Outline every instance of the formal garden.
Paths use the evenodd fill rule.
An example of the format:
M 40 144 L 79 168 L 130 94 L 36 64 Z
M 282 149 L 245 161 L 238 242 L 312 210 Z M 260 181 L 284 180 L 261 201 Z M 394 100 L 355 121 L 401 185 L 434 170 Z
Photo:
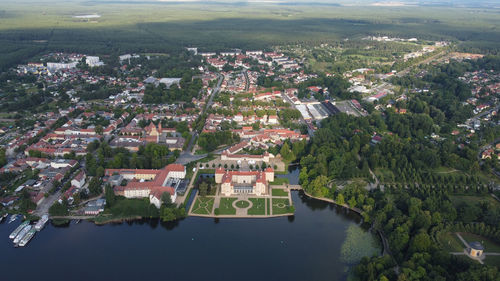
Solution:
M 272 201 L 272 214 L 275 215 L 291 213 L 295 212 L 294 211 L 294 207 L 290 205 L 288 198 L 273 198 Z
M 215 198 L 211 197 L 197 197 L 197 198 L 192 209 L 192 214 L 197 214 L 210 215 L 212 212 L 213 207 Z

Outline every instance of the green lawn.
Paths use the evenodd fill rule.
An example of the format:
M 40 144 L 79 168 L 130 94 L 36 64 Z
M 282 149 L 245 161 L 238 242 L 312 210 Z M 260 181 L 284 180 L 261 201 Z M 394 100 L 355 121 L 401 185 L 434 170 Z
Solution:
M 445 251 L 452 252 L 462 252 L 465 247 L 463 244 L 454 233 L 448 232 L 442 232 L 437 238 L 443 247 Z
M 266 198 L 267 211 L 266 215 L 269 215 L 271 211 L 270 204 L 270 199 L 268 198 Z
M 493 241 L 485 237 L 479 235 L 468 233 L 460 233 L 461 235 L 468 243 L 476 241 L 481 242 L 485 249 L 485 252 L 500 252 L 500 244 L 496 243 Z
M 214 198 L 208 197 L 197 197 L 197 198 L 192 209 L 192 213 L 197 214 L 204 214 L 208 215 L 212 213 L 213 206 L 214 202 Z
M 242 200 L 240 200 L 235 203 L 236 207 L 241 208 L 246 208 L 250 206 L 250 203 L 248 201 Z
M 236 214 L 236 210 L 232 205 L 232 203 L 238 198 L 221 198 L 220 203 L 218 210 L 218 215 L 234 215 Z
M 288 191 L 286 191 L 282 189 L 272 189 L 272 196 L 288 197 Z
M 484 260 L 485 264 L 499 267 L 500 265 L 500 256 L 486 256 L 486 259 Z
M 488 204 L 489 208 L 496 208 L 496 209 L 500 208 L 500 203 L 488 194 L 484 194 L 486 195 L 473 196 L 469 195 L 456 195 L 450 196 L 450 198 L 454 206 L 457 207 L 461 204 L 464 203 L 468 205 L 476 205 L 480 203 L 484 203 Z
M 289 207 L 290 209 L 290 203 L 288 199 L 282 198 L 273 198 L 272 201 L 272 209 L 273 215 L 284 214 L 290 213 Z
M 275 177 L 273 182 L 268 183 L 271 185 L 280 185 L 287 184 L 289 183 L 289 179 L 287 178 L 283 178 Z
M 253 205 L 248 211 L 247 214 L 250 215 L 265 215 L 265 208 L 266 200 L 270 200 L 267 198 L 249 198 L 249 201 L 251 201 Z
M 200 174 L 213 174 L 215 173 L 215 169 L 209 168 L 200 168 L 198 172 Z

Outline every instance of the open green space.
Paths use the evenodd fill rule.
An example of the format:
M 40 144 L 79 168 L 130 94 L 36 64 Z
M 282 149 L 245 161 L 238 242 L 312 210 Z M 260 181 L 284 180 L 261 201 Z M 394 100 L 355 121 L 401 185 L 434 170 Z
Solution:
M 253 205 L 252 206 L 247 212 L 248 215 L 264 215 L 266 214 L 265 209 L 266 199 L 268 200 L 270 199 L 264 198 L 249 198 L 249 201 L 251 201 Z
M 452 252 L 459 252 L 463 251 L 464 247 L 463 243 L 462 243 L 454 233 L 448 232 L 441 232 L 437 237 L 438 241 L 445 250 L 445 251 Z
M 250 203 L 248 201 L 242 200 L 240 200 L 235 203 L 236 207 L 241 208 L 246 208 L 250 206 Z
M 484 247 L 484 251 L 487 252 L 499 252 L 500 254 L 500 244 L 493 241 L 485 237 L 479 235 L 468 233 L 460 233 L 463 238 L 469 243 L 476 241 L 480 242 Z
M 289 183 L 289 179 L 287 178 L 283 178 L 275 177 L 273 182 L 268 183 L 271 185 L 280 185 L 287 184 Z
M 499 202 L 490 195 L 489 194 L 485 194 L 483 195 L 472 196 L 470 195 L 456 195 L 450 196 L 450 198 L 454 206 L 457 207 L 461 205 L 462 204 L 466 204 L 470 206 L 480 204 L 485 204 L 491 207 L 492 208 L 500 208 L 500 202 Z
M 220 202 L 219 207 L 217 210 L 217 215 L 234 215 L 236 214 L 236 210 L 232 205 L 235 200 L 237 200 L 237 198 L 221 198 Z
M 274 188 L 276 189 L 272 189 L 272 196 L 287 197 L 288 195 L 288 191 L 282 190 L 284 189 Z
M 288 199 L 280 198 L 273 198 L 272 201 L 272 209 L 273 215 L 285 214 L 293 212 L 291 209 L 290 203 Z
M 488 265 L 495 266 L 499 267 L 500 265 L 500 256 L 487 256 L 485 260 L 484 259 L 484 263 Z
M 123 197 L 117 197 L 115 201 L 112 206 L 107 205 L 105 209 L 106 210 L 93 219 L 97 223 L 104 223 L 110 221 L 133 218 L 141 218 L 139 217 L 147 218 L 158 217 L 159 213 L 157 208 L 149 202 L 149 199 L 127 199 Z
M 197 197 L 197 198 L 192 209 L 192 213 L 197 214 L 203 214 L 208 215 L 212 213 L 213 206 L 214 202 L 214 198 L 210 197 Z

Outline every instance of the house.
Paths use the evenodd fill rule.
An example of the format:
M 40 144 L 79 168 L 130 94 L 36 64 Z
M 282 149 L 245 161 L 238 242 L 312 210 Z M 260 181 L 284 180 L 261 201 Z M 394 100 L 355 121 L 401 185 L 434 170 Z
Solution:
M 102 212 L 104 211 L 104 207 L 106 204 L 106 200 L 101 198 L 100 199 L 96 199 L 98 200 L 88 202 L 87 205 L 84 210 L 84 214 L 87 215 L 97 215 Z
M 79 189 L 83 187 L 85 183 L 85 178 L 86 176 L 84 171 L 82 170 L 76 177 L 71 180 L 71 184 Z
M 383 138 L 379 135 L 374 135 L 371 140 L 370 143 L 373 145 L 375 145 L 379 143 L 382 139 Z

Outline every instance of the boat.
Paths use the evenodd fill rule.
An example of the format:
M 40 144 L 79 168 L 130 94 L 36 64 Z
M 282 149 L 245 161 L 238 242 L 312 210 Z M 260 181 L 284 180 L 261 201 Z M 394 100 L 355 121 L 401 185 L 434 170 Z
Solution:
M 8 223 L 10 224 L 10 223 L 14 222 L 17 218 L 17 216 L 19 215 L 15 214 L 11 216 Z
M 6 213 L 0 217 L 0 223 L 9 215 Z
M 24 227 L 26 227 L 29 223 L 29 221 L 26 221 L 24 222 L 17 227 L 9 236 L 10 239 L 14 239 Z
M 35 227 L 36 231 L 40 231 L 45 225 L 48 221 L 48 215 L 43 215 L 41 219 L 36 223 L 34 229 Z
M 28 232 L 20 241 L 18 246 L 23 247 L 32 239 L 36 232 L 36 229 L 33 228 L 28 231 Z
M 13 244 L 18 244 L 23 237 L 32 229 L 32 226 L 28 224 L 23 228 L 15 238 L 13 242 L 15 243 Z

